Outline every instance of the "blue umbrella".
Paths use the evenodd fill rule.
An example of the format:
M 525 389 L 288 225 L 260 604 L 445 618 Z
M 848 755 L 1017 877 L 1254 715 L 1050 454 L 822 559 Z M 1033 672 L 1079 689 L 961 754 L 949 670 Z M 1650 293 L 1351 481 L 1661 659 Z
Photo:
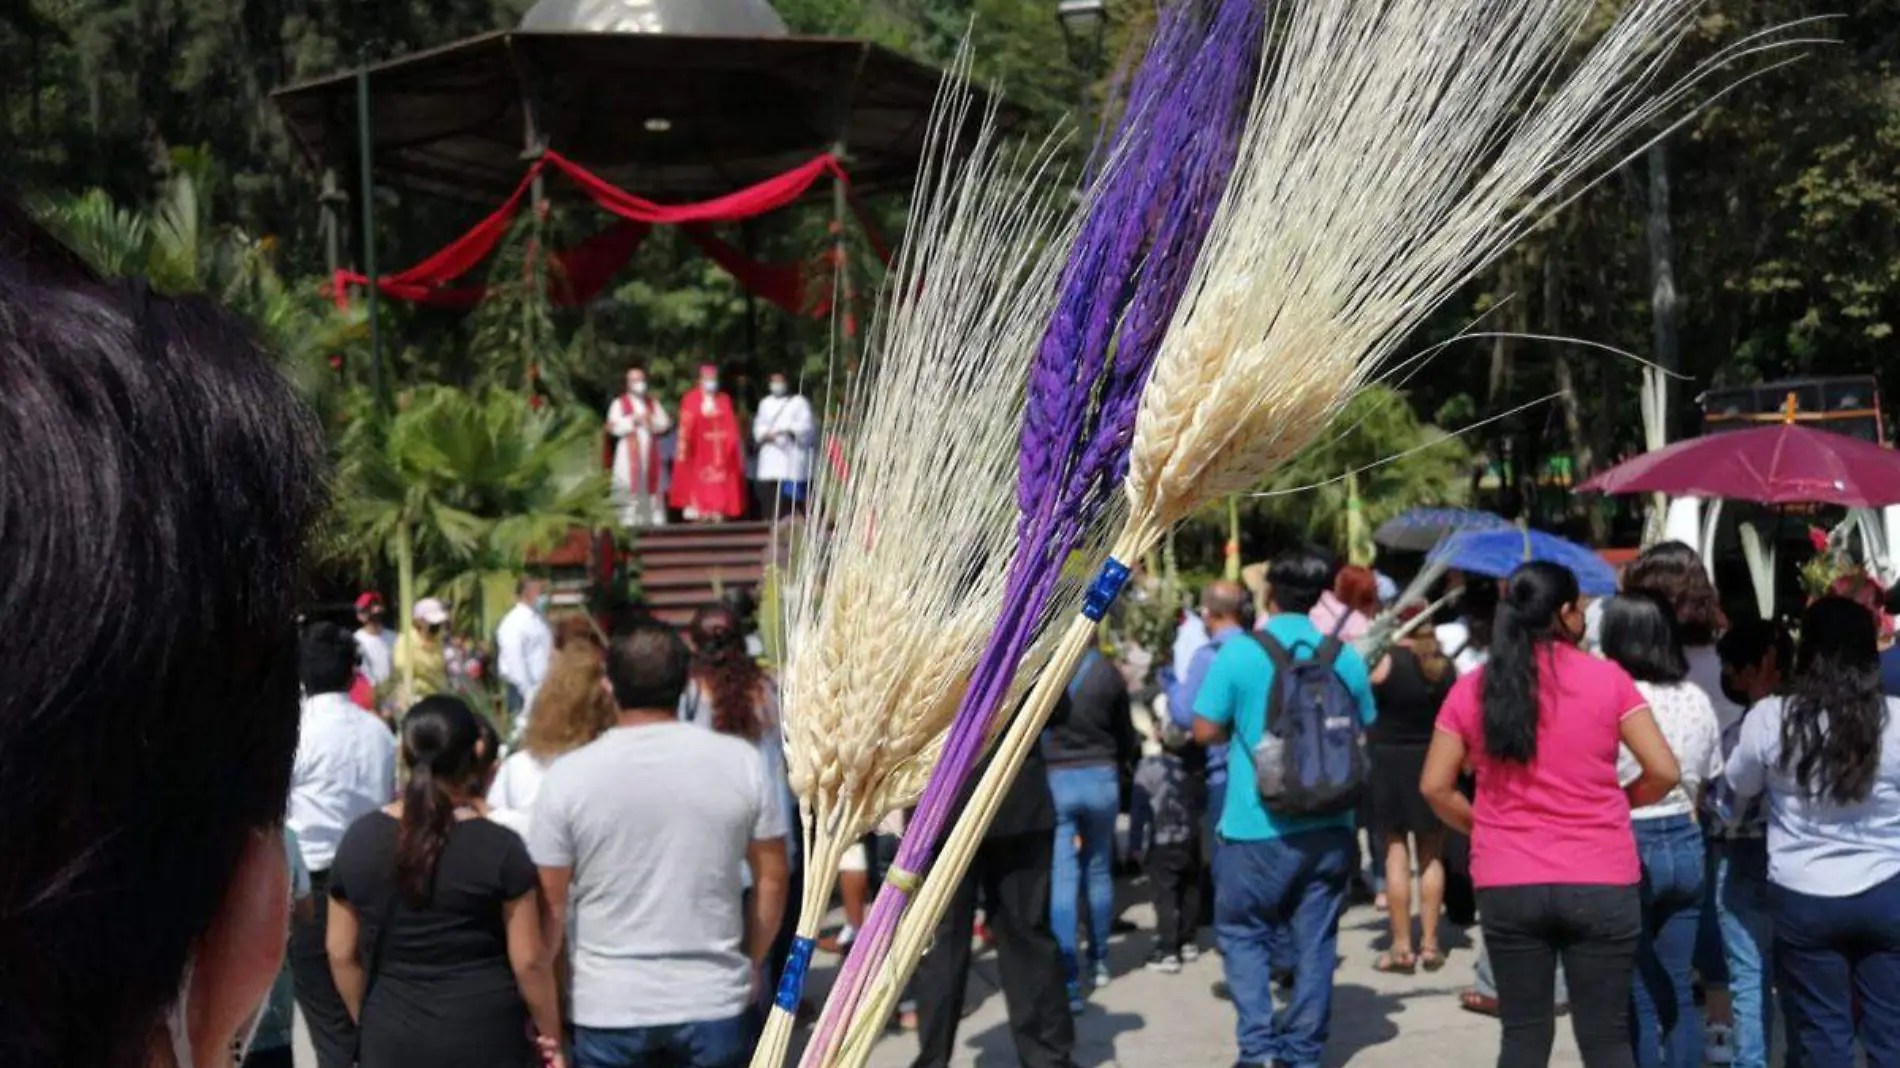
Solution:
M 1459 533 L 1431 555 L 1434 561 L 1442 560 L 1449 568 L 1488 576 L 1505 577 L 1523 563 L 1535 560 L 1551 562 L 1567 568 L 1576 576 L 1582 593 L 1592 596 L 1607 596 L 1617 592 L 1617 578 L 1614 569 L 1591 549 L 1543 531 L 1509 529 Z
M 1512 524 L 1501 516 L 1485 511 L 1453 507 L 1416 507 L 1401 513 L 1379 526 L 1373 536 L 1375 543 L 1390 549 L 1424 552 L 1432 550 L 1449 535 L 1462 531 L 1503 529 L 1512 528 Z

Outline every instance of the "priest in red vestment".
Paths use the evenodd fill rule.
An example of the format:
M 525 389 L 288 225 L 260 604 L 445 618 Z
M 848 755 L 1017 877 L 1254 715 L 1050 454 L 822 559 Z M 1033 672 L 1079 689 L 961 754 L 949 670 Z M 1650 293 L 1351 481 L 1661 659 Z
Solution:
M 717 522 L 738 518 L 744 511 L 744 474 L 742 444 L 730 397 L 719 391 L 717 368 L 708 363 L 700 367 L 699 384 L 685 395 L 680 404 L 675 462 L 669 497 L 670 505 L 681 510 L 688 521 Z

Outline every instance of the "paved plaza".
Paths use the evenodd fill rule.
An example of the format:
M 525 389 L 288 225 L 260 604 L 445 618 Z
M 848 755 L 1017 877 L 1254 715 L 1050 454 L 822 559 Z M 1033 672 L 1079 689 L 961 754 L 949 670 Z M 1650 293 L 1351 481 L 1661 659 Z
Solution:
M 1331 1040 L 1326 1050 L 1326 1064 L 1387 1068 L 1475 1068 L 1495 1062 L 1498 1039 L 1497 1021 L 1460 1010 L 1456 994 L 1471 983 L 1478 931 L 1444 928 L 1450 963 L 1437 974 L 1385 975 L 1371 967 L 1387 940 L 1383 916 L 1367 905 L 1353 906 L 1342 922 Z M 1232 1006 L 1212 995 L 1210 988 L 1221 976 L 1220 957 L 1212 951 L 1174 977 L 1148 972 L 1142 966 L 1151 944 L 1153 913 L 1146 903 L 1135 903 L 1123 913 L 1141 929 L 1114 937 L 1111 964 L 1116 980 L 1091 996 L 1089 1009 L 1078 1018 L 1078 1068 L 1229 1068 L 1234 1059 Z M 956 1065 L 974 1068 L 1010 1068 L 1017 1063 L 1008 1031 L 994 953 L 979 953 L 970 978 L 970 1014 L 960 1029 Z M 892 1030 L 875 1051 L 870 1068 L 907 1068 L 915 1052 L 915 1036 Z M 1553 1065 L 1581 1065 L 1566 1017 L 1560 1020 Z M 821 952 L 813 967 L 812 988 L 820 994 L 828 986 L 838 960 Z M 297 1052 L 297 1068 L 314 1068 L 314 1059 L 301 1032 Z M 1212 947 L 1212 930 L 1203 929 L 1202 945 Z M 1122 884 L 1122 893 L 1139 892 L 1139 885 Z

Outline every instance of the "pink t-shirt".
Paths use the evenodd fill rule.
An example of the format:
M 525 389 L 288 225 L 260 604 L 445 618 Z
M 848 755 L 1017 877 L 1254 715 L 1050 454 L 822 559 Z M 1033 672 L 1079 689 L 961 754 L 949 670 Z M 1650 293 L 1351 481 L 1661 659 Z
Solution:
M 1528 765 L 1496 760 L 1485 754 L 1481 698 L 1485 668 L 1459 677 L 1439 712 L 1436 729 L 1460 736 L 1477 776 L 1471 868 L 1474 885 L 1481 887 L 1547 884 L 1627 885 L 1639 882 L 1640 870 L 1632 833 L 1629 801 L 1617 778 L 1621 720 L 1646 704 L 1630 676 L 1619 666 L 1566 645 L 1553 645 L 1539 655 L 1539 722 L 1535 757 Z

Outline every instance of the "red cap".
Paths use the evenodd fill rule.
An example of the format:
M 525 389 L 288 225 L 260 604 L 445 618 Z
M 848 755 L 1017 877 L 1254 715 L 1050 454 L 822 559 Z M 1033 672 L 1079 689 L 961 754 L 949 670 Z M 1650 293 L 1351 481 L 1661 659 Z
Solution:
M 715 364 L 707 363 L 699 365 L 698 374 L 702 377 L 715 377 L 718 373 L 718 369 Z
M 383 606 L 383 600 L 379 593 L 372 591 L 361 593 L 355 602 L 355 609 L 360 612 L 373 607 L 379 608 Z

